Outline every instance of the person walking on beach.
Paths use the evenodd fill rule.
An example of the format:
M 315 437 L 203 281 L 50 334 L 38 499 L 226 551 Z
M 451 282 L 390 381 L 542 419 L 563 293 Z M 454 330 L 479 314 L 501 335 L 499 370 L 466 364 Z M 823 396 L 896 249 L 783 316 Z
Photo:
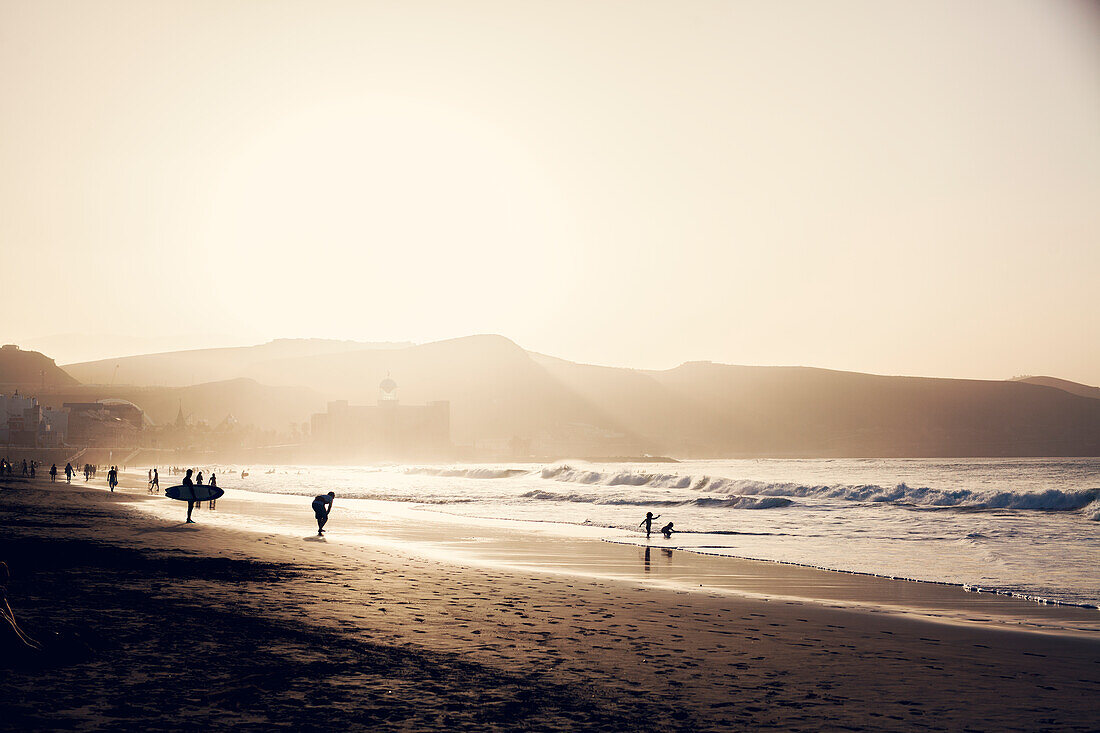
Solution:
M 155 467 L 152 471 L 152 477 L 150 485 L 150 492 L 160 493 L 159 479 L 158 471 Z
M 314 511 L 318 526 L 318 536 L 323 536 L 324 532 L 323 529 L 328 517 L 331 512 L 335 493 L 331 491 L 328 494 L 316 496 L 312 503 L 312 507 Z
M 70 462 L 67 462 L 64 470 L 66 478 L 67 483 L 71 483 L 71 479 L 75 472 Z
M 111 492 L 114 492 L 115 487 L 118 485 L 117 473 L 117 467 L 112 465 L 108 471 L 108 482 Z
M 209 479 L 209 486 L 213 489 L 217 488 L 216 473 L 212 472 Z M 208 505 L 209 509 L 214 510 L 216 509 L 216 499 L 211 499 Z
M 56 464 L 52 464 L 49 473 L 51 482 L 56 481 L 57 473 L 57 469 Z
M 204 484 L 202 471 L 197 469 L 195 476 L 195 484 L 200 486 Z M 195 509 L 201 509 L 201 502 L 196 500 L 195 505 Z
M 28 465 L 26 459 L 22 459 L 22 476 L 28 476 Z
M 660 515 L 653 516 L 652 512 L 647 512 L 645 519 L 641 522 L 639 526 L 644 525 L 647 539 L 651 536 L 652 524 L 655 520 L 660 518 Z
M 194 520 L 191 518 L 192 512 L 196 503 L 193 499 L 194 495 L 194 483 L 191 477 L 192 475 L 192 469 L 187 469 L 182 485 L 187 488 L 190 497 L 187 501 L 187 514 L 186 523 L 194 523 Z

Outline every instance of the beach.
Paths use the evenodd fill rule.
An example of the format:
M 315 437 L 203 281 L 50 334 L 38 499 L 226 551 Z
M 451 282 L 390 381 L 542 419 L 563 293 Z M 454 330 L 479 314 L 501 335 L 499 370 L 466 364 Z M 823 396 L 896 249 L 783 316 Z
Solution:
M 0 556 L 14 573 L 6 589 L 17 618 L 30 635 L 46 642 L 47 653 L 11 656 L 0 684 L 0 727 L 15 729 L 327 728 L 381 726 L 388 730 L 732 730 L 752 728 L 787 730 L 1094 730 L 1100 707 L 1100 635 L 1093 630 L 1096 610 L 1052 608 L 954 588 L 680 552 L 586 539 L 459 518 L 429 518 L 388 501 L 335 509 L 324 540 L 317 539 L 307 498 L 228 494 L 215 511 L 196 510 L 197 525 L 183 525 L 184 504 L 148 495 L 140 479 L 126 474 L 119 492 L 93 484 L 6 481 L 0 491 Z

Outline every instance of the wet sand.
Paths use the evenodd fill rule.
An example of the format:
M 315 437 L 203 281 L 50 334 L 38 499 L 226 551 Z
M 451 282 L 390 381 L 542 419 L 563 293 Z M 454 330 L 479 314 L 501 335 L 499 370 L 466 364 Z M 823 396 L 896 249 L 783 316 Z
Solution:
M 515 532 L 399 511 L 337 505 L 326 540 L 315 539 L 307 497 L 272 503 L 246 496 L 222 499 L 216 512 L 197 510 L 197 525 L 182 525 L 184 506 L 129 487 L 111 494 L 98 487 L 13 481 L 0 487 L 0 556 L 16 573 L 7 590 L 17 615 L 32 634 L 50 641 L 50 654 L 8 657 L 0 688 L 0 728 L 242 727 L 249 729 L 383 725 L 386 730 L 631 730 L 653 726 L 676 730 L 780 729 L 1093 730 L 1100 707 L 1100 636 L 1088 630 L 1089 617 L 1050 616 L 956 589 L 740 561 L 693 559 L 686 553 L 641 548 Z M 1024 631 L 1028 625 L 1059 627 L 1059 633 Z

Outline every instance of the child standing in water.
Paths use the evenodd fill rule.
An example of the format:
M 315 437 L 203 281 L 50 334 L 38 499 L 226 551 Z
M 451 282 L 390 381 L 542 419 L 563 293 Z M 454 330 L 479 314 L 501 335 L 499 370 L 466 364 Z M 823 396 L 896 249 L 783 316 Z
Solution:
M 644 520 L 639 524 L 645 526 L 646 535 L 647 539 L 651 536 L 652 525 L 653 521 L 660 518 L 660 515 L 653 516 L 652 512 L 647 512 Z

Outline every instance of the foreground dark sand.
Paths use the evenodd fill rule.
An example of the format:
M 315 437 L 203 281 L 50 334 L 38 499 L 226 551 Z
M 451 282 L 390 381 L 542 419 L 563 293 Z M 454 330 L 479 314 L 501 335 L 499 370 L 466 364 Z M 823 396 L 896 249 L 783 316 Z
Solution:
M 551 574 L 528 573 L 446 564 L 382 549 L 358 548 L 351 563 L 336 541 L 272 542 L 269 537 L 206 526 L 156 520 L 133 508 L 143 493 L 12 481 L 0 486 L 0 556 L 14 571 L 8 595 L 25 628 L 48 644 L 46 654 L 5 656 L 0 663 L 0 729 L 184 728 L 315 729 L 378 727 L 384 730 L 633 730 L 652 727 L 673 730 L 779 729 L 1096 730 L 1100 722 L 1100 640 L 937 623 L 806 603 L 719 597 Z

